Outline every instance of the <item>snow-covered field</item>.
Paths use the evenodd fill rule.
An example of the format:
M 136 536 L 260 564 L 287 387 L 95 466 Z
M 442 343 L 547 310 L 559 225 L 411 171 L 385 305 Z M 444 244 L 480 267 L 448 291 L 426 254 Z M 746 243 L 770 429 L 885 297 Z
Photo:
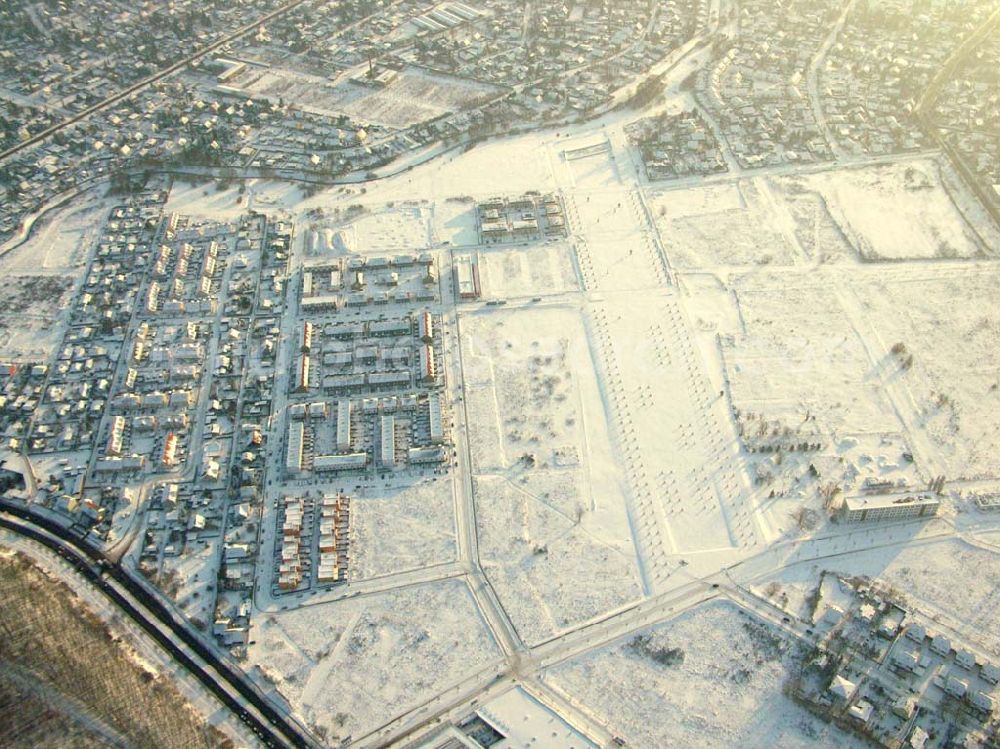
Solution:
M 178 180 L 174 182 L 164 209 L 165 214 L 176 212 L 181 215 L 225 221 L 235 220 L 247 211 L 247 200 L 246 187 L 241 193 L 242 182 L 237 181 L 226 187 L 213 181 L 191 182 Z
M 85 265 L 88 253 L 101 228 L 106 212 L 115 202 L 112 198 L 97 197 L 92 190 L 79 202 L 73 202 L 48 214 L 34 226 L 31 236 L 22 244 L 2 256 L 0 268 L 11 274 L 71 273 L 80 271 Z
M 483 295 L 488 298 L 502 298 L 506 299 L 575 290 L 579 287 L 572 263 L 570 249 L 565 242 L 482 250 L 479 254 L 479 266 Z
M 895 374 L 901 406 L 911 411 L 914 431 L 927 436 L 924 458 L 934 471 L 951 479 L 999 477 L 1000 469 L 997 459 L 1000 442 L 995 416 L 1000 410 L 1000 313 L 997 306 L 1000 271 L 994 266 L 967 268 L 959 263 L 932 271 L 880 274 L 857 290 L 865 318 L 872 323 L 873 345 L 881 356 L 887 356 L 894 345 L 902 344 L 913 361 L 909 369 Z
M 252 623 L 247 667 L 258 666 L 290 703 L 294 712 L 332 744 L 348 736 L 359 737 L 491 665 L 500 655 L 476 609 L 467 586 L 461 581 L 447 581 L 331 603 L 309 605 L 287 612 L 256 615 Z
M 99 235 L 105 215 L 113 201 L 88 193 L 86 198 L 46 215 L 34 228 L 29 239 L 0 257 L 0 359 L 7 361 L 45 361 L 61 339 L 66 314 L 72 301 L 73 289 L 85 269 L 89 251 Z
M 582 710 L 592 714 L 614 734 L 623 737 L 629 746 L 664 749 L 754 747 L 781 747 L 785 749 L 864 746 L 861 742 L 811 716 L 783 694 L 782 684 L 794 665 L 798 649 L 778 632 L 727 603 L 710 603 L 610 646 L 551 668 L 544 680 Z
M 587 338 L 578 312 L 569 307 L 545 305 L 461 316 L 462 343 L 481 555 L 486 571 L 521 635 L 530 643 L 616 607 L 642 595 L 623 495 L 623 481 L 611 443 Z
M 264 71 L 256 71 L 236 84 L 252 95 L 283 99 L 307 111 L 330 115 L 345 114 L 362 123 L 374 123 L 396 128 L 405 128 L 417 123 L 437 118 L 447 113 L 468 108 L 496 96 L 502 89 L 488 84 L 416 69 L 405 69 L 385 86 L 367 85 L 349 79 L 333 83 L 324 78 L 272 67 Z M 366 72 L 361 67 L 355 71 L 357 78 L 362 79 Z
M 454 561 L 456 554 L 454 515 L 454 498 L 451 476 L 422 480 L 401 487 L 370 489 L 353 496 L 351 508 L 352 535 L 350 576 L 353 581 Z
M 479 239 L 477 227 L 476 206 L 475 200 L 470 196 L 458 196 L 438 201 L 431 206 L 432 214 L 432 234 L 436 240 L 444 244 L 458 247 L 478 244 Z
M 536 644 L 568 628 L 614 610 L 641 597 L 642 591 L 633 554 L 621 551 L 601 537 L 603 529 L 579 519 L 576 510 L 566 511 L 559 505 L 581 496 L 572 471 L 567 475 L 554 472 L 547 479 L 551 488 L 564 494 L 560 497 L 498 477 L 485 477 L 475 480 L 480 554 L 483 567 L 520 636 L 529 644 Z
M 872 261 L 886 260 L 976 257 L 997 249 L 984 247 L 943 187 L 937 164 L 929 159 L 871 167 L 820 172 L 800 179 L 801 186 L 819 194 L 842 231 L 853 243 L 862 259 Z
M 869 376 L 872 365 L 864 344 L 837 289 L 837 284 L 816 273 L 757 274 L 739 279 L 733 286 L 739 305 L 742 333 L 722 343 L 733 402 L 740 411 L 761 414 L 777 425 L 821 434 L 894 431 L 899 426 L 877 383 Z
M 753 178 L 721 186 L 699 187 L 662 192 L 652 197 L 650 206 L 672 263 L 680 268 L 712 268 L 717 266 L 790 265 L 800 258 L 796 247 L 782 232 L 783 225 L 792 222 L 783 202 L 775 200 L 765 178 Z

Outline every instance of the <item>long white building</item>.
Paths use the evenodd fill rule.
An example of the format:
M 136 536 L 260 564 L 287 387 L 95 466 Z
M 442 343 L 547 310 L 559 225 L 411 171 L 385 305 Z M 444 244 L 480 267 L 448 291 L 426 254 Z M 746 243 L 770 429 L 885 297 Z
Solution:
M 395 466 L 395 417 L 392 415 L 383 415 L 381 419 L 381 439 L 380 456 L 382 465 L 390 468 Z
M 350 450 L 351 444 L 351 402 L 348 400 L 339 400 L 337 408 L 337 450 L 341 452 L 346 452 Z
M 865 522 L 936 516 L 940 505 L 940 498 L 929 494 L 918 495 L 877 495 L 849 497 L 845 499 L 842 511 L 842 519 L 847 522 Z
M 293 472 L 297 472 L 302 470 L 304 462 L 304 456 L 305 426 L 302 421 L 294 421 L 289 423 L 289 427 L 286 454 L 286 470 Z

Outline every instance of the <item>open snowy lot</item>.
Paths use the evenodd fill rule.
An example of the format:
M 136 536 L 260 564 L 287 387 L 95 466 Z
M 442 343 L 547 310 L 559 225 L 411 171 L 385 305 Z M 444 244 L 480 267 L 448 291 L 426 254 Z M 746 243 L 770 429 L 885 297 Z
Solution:
M 801 258 L 791 229 L 793 220 L 784 201 L 776 199 L 766 179 L 752 178 L 730 184 L 665 191 L 654 195 L 650 201 L 656 224 L 672 264 L 683 269 L 704 269 L 722 266 L 791 265 Z
M 936 161 L 920 160 L 869 167 L 826 171 L 800 178 L 800 184 L 820 196 L 841 230 L 855 247 L 861 259 L 867 261 L 974 257 L 995 253 L 997 248 L 986 246 L 958 209 L 944 186 Z
M 456 247 L 475 245 L 479 244 L 476 204 L 475 199 L 470 196 L 454 196 L 434 202 L 431 206 L 432 218 L 431 227 L 432 235 L 437 242 Z
M 872 364 L 847 302 L 839 290 L 840 282 L 815 273 L 760 275 L 741 277 L 733 286 L 742 323 L 742 333 L 721 342 L 734 405 L 748 420 L 750 412 L 770 422 L 769 427 L 783 430 L 787 427 L 798 433 L 824 435 L 897 430 L 898 424 L 876 381 L 869 376 Z
M 914 432 L 919 440 L 915 445 L 936 474 L 944 474 L 950 479 L 997 477 L 999 468 L 997 457 L 1000 440 L 995 417 L 1000 407 L 1000 313 L 995 303 L 1000 273 L 994 266 L 970 267 L 957 263 L 931 272 L 902 270 L 895 273 L 875 275 L 857 289 L 865 319 L 871 321 L 872 345 L 878 356 L 891 361 L 893 347 L 905 349 L 910 366 L 893 374 L 894 393 L 901 409 L 910 413 Z
M 486 571 L 522 636 L 533 642 L 636 598 L 641 592 L 623 493 L 623 480 L 612 445 L 586 333 L 578 313 L 569 307 L 531 306 L 461 316 L 463 357 L 481 553 Z
M 74 201 L 45 215 L 33 227 L 30 237 L 0 258 L 0 269 L 13 274 L 70 273 L 82 271 L 93 242 L 99 234 L 107 211 L 115 204 L 114 198 L 100 197 L 92 191 L 79 201 Z
M 451 475 L 434 479 L 423 479 L 407 485 L 363 490 L 353 496 L 351 507 L 352 536 L 350 574 L 351 580 L 360 580 L 453 561 L 457 554 L 454 519 L 454 497 Z
M 228 185 L 209 180 L 204 182 L 186 181 L 177 180 L 173 183 L 164 210 L 165 214 L 173 213 L 198 218 L 207 218 L 219 221 L 232 221 L 244 214 L 247 208 L 247 196 L 245 183 L 238 181 Z
M 572 261 L 570 249 L 565 242 L 510 247 L 496 246 L 479 251 L 479 266 L 483 295 L 488 298 L 513 299 L 541 294 L 559 293 L 570 290 L 577 290 L 578 284 Z
M 618 548 L 603 537 L 605 530 L 591 521 L 584 522 L 584 509 L 578 502 L 582 494 L 577 471 L 553 472 L 543 478 L 552 490 L 539 493 L 535 487 L 493 476 L 476 478 L 475 487 L 480 554 L 484 570 L 500 597 L 520 636 L 529 644 L 535 644 L 573 626 L 614 610 L 641 597 L 642 591 L 633 554 Z
M 459 581 L 447 581 L 336 602 L 302 607 L 292 611 L 257 615 L 253 620 L 247 666 L 257 666 L 279 688 L 295 713 L 333 745 L 348 736 L 359 737 L 449 688 L 456 683 L 490 666 L 500 655 L 478 613 L 466 584 Z
M 602 649 L 548 669 L 544 681 L 582 710 L 590 714 L 630 746 L 668 749 L 688 747 L 727 748 L 737 746 L 797 748 L 864 746 L 860 742 L 812 716 L 783 695 L 782 686 L 798 658 L 797 647 L 779 633 L 728 603 L 710 603 Z
M 334 223 L 333 230 L 339 233 L 345 251 L 368 254 L 408 252 L 413 253 L 428 248 L 431 242 L 430 229 L 430 210 L 425 206 L 415 202 L 405 204 L 384 206 L 367 210 L 362 214 L 346 223 Z

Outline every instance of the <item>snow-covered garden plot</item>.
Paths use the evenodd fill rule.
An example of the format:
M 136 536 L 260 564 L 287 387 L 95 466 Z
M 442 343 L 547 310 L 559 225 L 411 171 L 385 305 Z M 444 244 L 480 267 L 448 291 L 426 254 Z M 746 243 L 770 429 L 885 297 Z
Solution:
M 302 110 L 324 115 L 346 115 L 359 122 L 372 123 L 394 128 L 404 128 L 453 112 L 475 107 L 495 97 L 502 90 L 492 85 L 412 68 L 402 71 L 385 85 L 370 85 L 347 78 L 335 83 L 321 77 L 274 67 L 244 76 L 238 83 L 243 90 L 256 97 L 279 98 Z M 358 78 L 365 74 L 359 68 Z
M 842 231 L 856 249 L 860 258 L 867 261 L 943 258 L 966 258 L 980 256 L 997 249 L 984 247 L 943 186 L 937 164 L 930 160 L 900 162 L 885 165 L 826 171 L 798 178 L 800 185 L 819 194 Z
M 765 265 L 790 265 L 799 259 L 793 238 L 794 222 L 783 201 L 775 199 L 764 179 L 749 179 L 723 187 L 699 187 L 660 193 L 651 203 L 655 221 L 671 263 L 680 268 L 711 268 L 719 266 Z
M 430 241 L 430 212 L 428 208 L 415 203 L 408 204 L 388 205 L 381 208 L 373 208 L 347 224 L 336 228 L 342 233 L 345 245 L 357 253 L 368 254 L 414 252 L 428 248 Z
M 303 232 L 304 253 L 308 256 L 320 256 L 352 254 L 387 255 L 402 253 L 413 254 L 427 249 L 431 245 L 430 208 L 416 201 L 399 204 L 391 202 L 379 205 L 356 203 L 349 204 L 337 203 L 332 206 L 316 206 L 307 214 L 308 220 Z
M 534 244 L 524 247 L 496 247 L 479 252 L 479 270 L 484 297 L 507 299 L 576 290 L 578 285 L 568 245 L 563 242 Z
M 442 116 L 448 113 L 476 107 L 496 97 L 503 90 L 489 84 L 408 67 L 400 73 L 385 87 L 366 87 L 363 94 L 341 104 L 341 111 L 359 121 L 377 123 L 390 127 L 403 128 Z
M 349 572 L 351 580 L 359 580 L 452 561 L 456 558 L 456 548 L 452 476 L 418 480 L 414 483 L 401 486 L 364 490 L 354 495 L 351 506 L 352 542 Z
M 247 667 L 257 666 L 276 685 L 298 715 L 333 746 L 346 736 L 361 736 L 498 661 L 501 655 L 476 609 L 469 589 L 462 581 L 446 581 L 335 602 L 303 606 L 287 612 L 256 615 L 252 620 Z
M 800 655 L 797 647 L 780 633 L 728 603 L 709 603 L 662 625 L 642 631 L 604 649 L 558 665 L 545 673 L 545 682 L 624 739 L 629 746 L 668 749 L 687 747 L 781 747 L 785 749 L 864 746 L 859 742 L 801 709 L 782 693 L 783 682 L 793 673 Z
M 968 267 L 960 263 L 930 270 L 891 269 L 889 274 L 872 274 L 870 282 L 859 284 L 855 290 L 865 319 L 869 321 L 878 355 L 894 363 L 893 380 L 900 408 L 912 411 L 915 431 L 930 440 L 924 458 L 949 479 L 1000 476 L 1000 434 L 996 422 L 1000 407 L 1000 315 L 997 306 L 1000 271 L 993 267 Z
M 628 471 L 639 524 L 648 530 L 649 543 L 642 549 L 648 564 L 657 565 L 658 548 L 669 553 L 726 549 L 755 543 L 740 475 L 743 469 L 738 449 L 727 423 L 728 416 L 718 392 L 711 390 L 687 331 L 676 297 L 661 291 L 612 297 L 594 307 L 595 336 L 599 339 L 606 385 Z
M 562 496 L 553 498 L 549 492 L 538 493 L 523 481 L 499 476 L 480 477 L 475 480 L 475 489 L 480 558 L 485 572 L 522 639 L 532 645 L 573 626 L 618 608 L 643 595 L 633 551 L 618 539 L 607 539 L 608 529 L 596 522 L 583 503 L 585 492 L 579 470 L 549 470 L 548 475 L 552 485 L 562 490 Z M 570 493 L 575 495 L 571 507 L 567 506 Z

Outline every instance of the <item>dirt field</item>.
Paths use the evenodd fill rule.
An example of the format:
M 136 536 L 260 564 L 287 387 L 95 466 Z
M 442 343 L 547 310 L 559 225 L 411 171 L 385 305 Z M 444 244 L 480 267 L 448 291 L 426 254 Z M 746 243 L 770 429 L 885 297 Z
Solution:
M 0 650 L 0 708 L 16 699 L 17 711 L 4 709 L 0 727 L 0 745 L 7 747 L 87 747 L 120 745 L 184 749 L 231 747 L 232 743 L 197 714 L 171 684 L 171 676 L 154 674 L 140 665 L 130 647 L 111 634 L 99 619 L 87 610 L 65 584 L 50 579 L 22 555 L 0 556 Z

